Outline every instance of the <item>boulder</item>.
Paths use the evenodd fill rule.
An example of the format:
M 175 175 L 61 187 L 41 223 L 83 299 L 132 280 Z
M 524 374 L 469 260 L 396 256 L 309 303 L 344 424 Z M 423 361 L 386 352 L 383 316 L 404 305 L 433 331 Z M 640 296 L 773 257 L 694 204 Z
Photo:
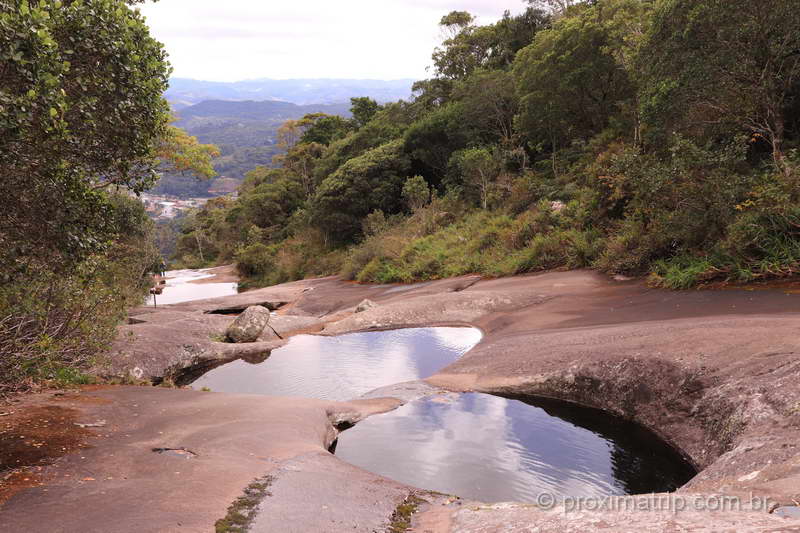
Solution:
M 265 307 L 258 305 L 249 307 L 226 329 L 226 336 L 229 341 L 236 343 L 243 343 L 254 342 L 257 340 L 268 323 L 270 318 L 270 311 Z
M 357 305 L 355 309 L 355 313 L 360 313 L 372 308 L 377 307 L 377 304 L 368 299 L 364 299 L 362 302 Z

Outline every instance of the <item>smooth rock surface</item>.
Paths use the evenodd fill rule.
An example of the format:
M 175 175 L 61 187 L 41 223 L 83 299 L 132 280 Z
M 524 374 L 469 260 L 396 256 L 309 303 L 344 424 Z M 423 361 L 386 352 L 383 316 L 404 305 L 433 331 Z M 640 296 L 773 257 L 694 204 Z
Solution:
M 793 506 L 800 496 L 800 297 L 775 290 L 657 291 L 636 280 L 616 282 L 591 271 L 570 271 L 485 280 L 469 276 L 406 286 L 353 284 L 332 277 L 295 282 L 223 298 L 139 311 L 133 317 L 142 323 L 123 326 L 111 367 L 126 375 L 135 367 L 154 377 L 188 361 L 185 345 L 205 353 L 223 354 L 218 344 L 235 349 L 259 345 L 214 343 L 210 336 L 223 332 L 232 317 L 206 314 L 269 302 L 282 302 L 278 315 L 304 317 L 325 323 L 323 335 L 410 326 L 472 325 L 485 332 L 482 341 L 458 361 L 426 381 L 433 388 L 542 396 L 597 407 L 643 424 L 683 451 L 703 471 L 676 494 L 709 498 L 715 495 L 768 498 L 778 506 Z M 253 478 L 283 466 L 287 481 L 274 484 L 298 511 L 273 519 L 266 512 L 257 517 L 261 529 L 283 531 L 289 519 L 298 531 L 330 530 L 383 531 L 388 523 L 388 500 L 402 502 L 403 490 L 377 488 L 376 506 L 363 505 L 364 486 L 398 487 L 329 458 L 318 460 L 331 434 L 329 412 L 320 413 L 300 399 L 260 398 L 261 404 L 220 393 L 211 405 L 187 391 L 170 391 L 146 410 L 130 411 L 154 390 L 146 388 L 104 397 L 120 419 L 87 401 L 84 419 L 110 421 L 97 435 L 119 434 L 110 447 L 100 435 L 91 445 L 96 449 L 68 455 L 47 470 L 46 485 L 19 495 L 0 509 L 0 522 L 24 531 L 103 531 L 165 531 L 207 531 Z M 418 530 L 436 533 L 522 531 L 800 531 L 800 521 L 749 509 L 733 512 L 691 509 L 677 514 L 655 510 L 623 511 L 585 510 L 575 513 L 520 504 L 491 505 L 432 498 L 417 511 Z M 204 454 L 175 468 L 154 467 L 133 452 L 138 447 L 211 443 L 222 435 L 227 446 L 252 445 L 242 454 L 226 455 L 226 446 L 214 447 L 214 454 L 230 458 L 187 484 L 183 465 L 204 465 Z M 125 491 L 102 495 L 110 485 L 77 480 L 105 473 Z M 313 499 L 300 502 L 302 491 L 295 488 L 316 479 L 327 488 L 312 487 Z M 344 527 L 348 509 L 371 516 Z M 325 512 L 329 501 L 338 507 L 328 523 L 311 514 Z M 356 315 L 351 311 L 366 298 L 379 305 Z M 358 414 L 335 408 L 335 420 L 358 419 Z M 104 467 L 112 455 L 124 468 L 112 472 Z M 136 435 L 128 448 L 124 435 Z
M 249 343 L 257 341 L 262 332 L 269 322 L 270 318 L 270 310 L 259 305 L 249 307 L 241 314 L 234 321 L 226 330 L 226 336 L 229 341 L 236 343 Z
M 360 313 L 375 307 L 378 305 L 369 299 L 365 299 L 357 305 L 354 311 L 356 313 Z

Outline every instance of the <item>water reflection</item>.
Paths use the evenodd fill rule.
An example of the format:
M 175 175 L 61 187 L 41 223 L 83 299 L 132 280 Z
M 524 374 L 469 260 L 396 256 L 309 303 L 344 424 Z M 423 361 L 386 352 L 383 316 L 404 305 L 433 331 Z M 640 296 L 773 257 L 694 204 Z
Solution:
M 632 425 L 597 412 L 568 407 L 571 418 L 552 416 L 543 409 L 516 400 L 471 393 L 433 397 L 410 403 L 391 413 L 370 418 L 342 434 L 336 448 L 337 456 L 360 467 L 411 485 L 487 502 L 510 501 L 534 502 L 538 493 L 547 492 L 559 495 L 586 496 L 672 490 L 689 480 L 693 471 L 663 443 Z
M 207 387 L 214 391 L 248 394 L 261 394 L 310 397 L 334 400 L 349 400 L 382 386 L 428 377 L 455 360 L 477 343 L 481 336 L 479 330 L 472 328 L 416 328 L 397 330 L 349 334 L 333 337 L 301 335 L 292 338 L 286 346 L 276 350 L 262 363 L 253 365 L 243 361 L 235 361 L 212 370 L 192 384 L 195 388 Z
M 166 283 L 161 294 L 155 296 L 157 305 L 164 305 L 237 294 L 238 288 L 238 283 L 207 283 L 199 284 L 190 282 L 214 277 L 216 274 L 211 274 L 204 270 L 195 270 L 187 269 L 183 270 L 168 271 L 165 273 Z M 153 295 L 147 299 L 147 305 L 153 305 Z

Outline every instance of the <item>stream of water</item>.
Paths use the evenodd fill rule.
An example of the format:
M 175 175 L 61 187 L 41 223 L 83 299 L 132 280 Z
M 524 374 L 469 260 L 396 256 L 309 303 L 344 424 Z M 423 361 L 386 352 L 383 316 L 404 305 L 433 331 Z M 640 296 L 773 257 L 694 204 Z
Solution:
M 204 283 L 200 284 L 192 282 L 204 279 L 213 278 L 214 274 L 208 273 L 208 269 L 202 270 L 187 270 L 166 271 L 165 276 L 167 282 L 160 295 L 155 295 L 157 305 L 164 305 L 196 300 L 219 297 L 237 294 L 238 283 Z M 153 305 L 154 295 L 149 295 L 146 305 Z

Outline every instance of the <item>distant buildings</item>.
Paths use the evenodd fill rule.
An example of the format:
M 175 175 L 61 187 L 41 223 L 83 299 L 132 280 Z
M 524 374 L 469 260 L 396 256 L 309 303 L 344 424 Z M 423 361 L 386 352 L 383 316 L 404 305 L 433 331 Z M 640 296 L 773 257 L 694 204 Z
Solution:
M 173 197 L 154 195 L 143 192 L 140 197 L 147 213 L 153 218 L 166 218 L 168 219 L 176 217 L 182 211 L 201 207 L 211 198 L 199 198 L 181 199 Z

